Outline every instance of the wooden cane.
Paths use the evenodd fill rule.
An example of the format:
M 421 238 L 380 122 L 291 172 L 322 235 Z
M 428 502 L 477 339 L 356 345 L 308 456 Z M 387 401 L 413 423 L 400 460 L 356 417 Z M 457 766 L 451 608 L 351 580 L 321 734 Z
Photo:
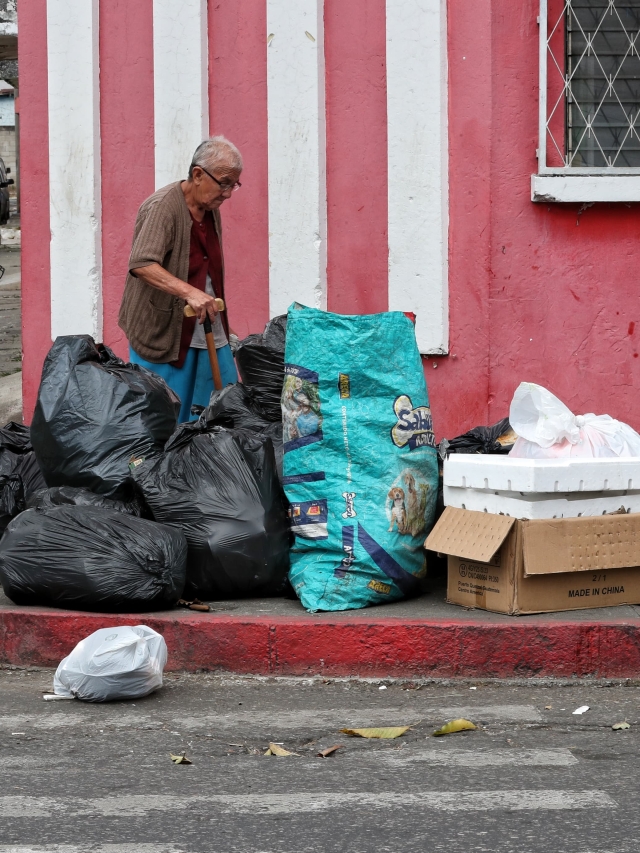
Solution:
M 215 390 L 221 390 L 223 386 L 218 362 L 210 317 L 207 313 L 203 324 L 207 348 Z M 196 312 L 187 304 L 184 309 L 184 315 L 188 317 L 196 316 Z M 216 306 L 219 312 L 225 310 L 225 305 L 223 299 L 215 298 Z

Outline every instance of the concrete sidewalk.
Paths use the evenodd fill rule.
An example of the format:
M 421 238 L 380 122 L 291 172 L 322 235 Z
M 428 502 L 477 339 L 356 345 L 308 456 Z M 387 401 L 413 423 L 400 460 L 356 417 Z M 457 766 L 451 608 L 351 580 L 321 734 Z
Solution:
M 146 624 L 163 634 L 169 647 L 169 670 L 224 671 L 242 674 L 308 676 L 312 675 L 414 678 L 503 678 L 536 676 L 618 678 L 640 678 L 640 607 L 626 606 L 532 616 L 513 617 L 466 609 L 446 604 L 444 588 L 436 588 L 432 593 L 410 601 L 356 611 L 316 614 L 306 613 L 297 601 L 278 599 L 214 602 L 210 613 L 202 614 L 183 609 L 147 614 L 100 614 L 44 608 L 18 607 L 0 595 L 0 662 L 17 665 L 54 666 L 83 638 L 99 628 L 125 624 Z

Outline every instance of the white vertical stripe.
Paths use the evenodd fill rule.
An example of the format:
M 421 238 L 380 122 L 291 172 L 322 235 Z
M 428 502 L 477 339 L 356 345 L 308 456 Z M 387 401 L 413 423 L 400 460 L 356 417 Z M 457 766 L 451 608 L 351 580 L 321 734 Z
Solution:
M 284 312 L 293 300 L 319 308 L 326 308 L 326 174 L 323 0 L 298 0 L 294 3 L 286 3 L 281 0 L 267 0 L 267 30 L 269 43 L 267 53 L 268 110 L 270 309 L 272 315 Z
M 198 144 L 209 135 L 207 13 L 207 0 L 153 0 L 154 98 L 155 164 L 156 189 L 186 177 L 191 158 Z
M 102 334 L 100 153 L 98 18 L 98 0 L 47 0 L 48 92 L 50 192 L 51 335 L 89 333 L 100 341 Z
M 445 0 L 386 0 L 387 42 L 388 176 L 389 212 L 389 309 L 411 311 L 417 314 L 416 334 L 421 353 L 445 353 L 448 347 L 447 240 L 448 217 L 446 23 Z

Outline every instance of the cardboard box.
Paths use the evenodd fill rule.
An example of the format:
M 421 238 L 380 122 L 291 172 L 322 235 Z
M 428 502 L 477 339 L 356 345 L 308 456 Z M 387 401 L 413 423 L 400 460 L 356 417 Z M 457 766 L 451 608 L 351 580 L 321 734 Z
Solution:
M 448 555 L 448 576 L 447 601 L 459 605 L 515 615 L 640 603 L 640 513 L 579 518 L 520 520 L 506 516 L 447 507 L 425 542 L 425 548 Z

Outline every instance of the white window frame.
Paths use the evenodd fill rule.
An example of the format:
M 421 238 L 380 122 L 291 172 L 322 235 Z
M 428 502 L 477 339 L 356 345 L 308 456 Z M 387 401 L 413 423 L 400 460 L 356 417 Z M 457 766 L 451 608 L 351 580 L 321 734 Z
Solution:
M 531 176 L 531 197 L 533 202 L 589 203 L 598 202 L 640 202 L 640 168 L 618 167 L 547 167 L 547 87 L 548 49 L 548 0 L 540 0 L 539 31 L 539 136 L 537 153 L 538 173 Z

